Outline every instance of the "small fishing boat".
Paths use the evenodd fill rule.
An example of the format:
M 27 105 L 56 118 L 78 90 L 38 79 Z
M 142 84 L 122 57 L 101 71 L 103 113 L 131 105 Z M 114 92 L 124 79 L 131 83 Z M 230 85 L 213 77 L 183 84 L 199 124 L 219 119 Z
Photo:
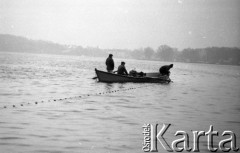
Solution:
M 121 75 L 113 73 L 106 72 L 95 69 L 97 77 L 100 83 L 101 82 L 106 82 L 110 83 L 117 82 L 122 82 L 120 83 L 127 82 L 144 83 L 167 83 L 171 82 L 171 79 L 167 76 L 163 76 L 158 73 L 146 73 L 146 76 L 140 77 L 136 77 L 125 75 Z

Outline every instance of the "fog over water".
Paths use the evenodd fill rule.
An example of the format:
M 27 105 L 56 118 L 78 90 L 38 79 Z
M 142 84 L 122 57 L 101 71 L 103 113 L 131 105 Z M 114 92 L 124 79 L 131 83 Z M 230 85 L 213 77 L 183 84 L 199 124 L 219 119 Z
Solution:
M 183 138 L 183 136 L 175 136 L 177 131 L 184 131 L 188 134 L 190 147 L 194 147 L 194 131 L 208 131 L 212 125 L 214 131 L 220 132 L 213 139 L 213 147 L 219 148 L 219 142 L 230 137 L 222 135 L 224 131 L 233 131 L 236 136 L 236 146 L 240 148 L 240 46 L 240 0 L 108 0 L 0 0 L 0 153 L 139 153 L 143 152 L 144 135 L 142 126 L 147 123 L 154 125 L 159 124 L 157 131 L 159 131 L 163 124 L 172 124 L 163 136 L 169 145 L 177 139 Z M 116 70 L 121 61 L 125 61 L 128 72 L 133 69 L 145 72 L 158 72 L 161 66 L 173 63 L 161 61 L 175 61 L 170 76 L 173 82 L 168 84 L 148 83 L 100 83 L 97 79 L 93 79 L 96 75 L 94 69 L 106 70 L 105 61 L 109 53 L 113 54 Z M 199 141 L 200 152 L 209 152 L 208 136 L 200 136 Z M 156 142 L 158 152 L 167 152 L 161 144 Z M 227 143 L 225 147 L 229 147 L 231 143 Z
M 92 79 L 95 75 L 94 68 L 105 70 L 105 58 L 35 54 L 15 53 L 0 53 L 0 152 L 10 153 L 17 152 L 51 152 L 74 153 L 87 152 L 91 153 L 122 152 L 142 152 L 143 134 L 142 126 L 146 123 L 158 124 L 167 123 L 172 124 L 167 132 L 165 136 L 170 145 L 173 140 L 180 138 L 173 135 L 178 130 L 183 130 L 190 134 L 190 146 L 192 146 L 192 130 L 208 131 L 210 125 L 213 125 L 215 131 L 219 131 L 219 137 L 214 137 L 214 145 L 217 146 L 219 141 L 223 139 L 221 135 L 224 130 L 232 130 L 237 135 L 237 146 L 240 147 L 240 132 L 239 128 L 240 124 L 239 116 L 240 108 L 240 66 L 233 66 L 202 64 L 180 63 L 173 63 L 174 67 L 171 71 L 171 78 L 174 82 L 166 85 L 161 84 L 135 83 L 100 83 Z M 125 60 L 128 71 L 134 68 L 139 71 L 150 72 L 154 72 L 158 71 L 159 67 L 167 63 L 155 61 Z M 200 137 L 200 152 L 207 152 L 207 137 Z M 117 67 L 123 59 L 114 59 Z M 159 152 L 166 152 L 159 143 L 158 144 Z
M 240 47 L 240 20 L 239 16 L 240 12 L 240 0 L 158 0 L 119 0 L 115 1 L 109 0 L 82 0 L 78 1 L 74 0 L 33 0 L 0 0 L 0 33 L 23 36 L 28 38 L 35 39 L 47 40 L 63 44 L 67 44 L 105 48 L 135 49 L 149 46 L 155 49 L 160 45 L 166 44 L 180 49 L 187 48 L 202 48 L 214 46 L 219 47 Z

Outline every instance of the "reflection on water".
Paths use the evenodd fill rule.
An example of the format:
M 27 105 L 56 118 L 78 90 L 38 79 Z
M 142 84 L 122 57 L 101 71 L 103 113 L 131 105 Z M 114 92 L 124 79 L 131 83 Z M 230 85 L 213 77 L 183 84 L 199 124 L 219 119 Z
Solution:
M 88 58 L 69 56 L 44 55 L 26 54 L 15 54 L 0 53 L 0 144 L 0 152 L 7 152 L 80 152 L 141 152 L 143 139 L 142 130 L 143 123 L 172 123 L 171 127 L 166 135 L 166 140 L 170 142 L 176 138 L 174 135 L 177 130 L 184 130 L 191 134 L 191 130 L 201 130 L 206 131 L 209 129 L 209 125 L 213 125 L 215 130 L 220 132 L 224 130 L 231 130 L 235 132 L 239 143 L 239 138 L 240 134 L 239 127 L 240 123 L 239 118 L 240 102 L 240 68 L 237 66 L 229 66 L 198 64 L 194 64 L 174 63 L 174 67 L 172 70 L 171 77 L 174 82 L 168 85 L 157 84 L 119 83 L 100 83 L 93 79 L 94 73 L 94 68 L 105 69 L 104 58 Z M 151 72 L 158 71 L 159 67 L 164 63 L 152 61 L 125 60 L 128 71 L 134 67 L 145 72 Z M 203 136 L 200 140 L 200 152 L 207 152 L 206 144 L 207 138 Z M 216 137 L 216 146 L 222 137 Z M 115 59 L 115 64 L 120 63 L 121 59 Z M 159 151 L 164 152 L 163 148 L 159 145 Z M 192 139 L 190 135 L 191 140 L 190 147 L 192 144 Z M 16 106 L 14 109 L 12 105 Z
M 105 83 L 105 90 L 106 92 L 110 92 L 113 88 L 114 87 L 112 83 Z

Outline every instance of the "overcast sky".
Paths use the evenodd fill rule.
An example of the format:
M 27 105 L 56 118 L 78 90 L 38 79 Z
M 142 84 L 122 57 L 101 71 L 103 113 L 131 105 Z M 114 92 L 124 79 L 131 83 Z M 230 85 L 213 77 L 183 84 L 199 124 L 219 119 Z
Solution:
M 240 0 L 0 0 L 0 34 L 12 34 L 27 37 L 33 39 L 38 39 L 47 40 L 64 44 L 71 44 L 80 45 L 84 47 L 88 46 L 104 48 L 125 48 L 134 49 L 148 46 L 155 49 L 160 45 L 164 44 L 181 49 L 189 47 L 194 48 L 214 46 L 240 47 Z

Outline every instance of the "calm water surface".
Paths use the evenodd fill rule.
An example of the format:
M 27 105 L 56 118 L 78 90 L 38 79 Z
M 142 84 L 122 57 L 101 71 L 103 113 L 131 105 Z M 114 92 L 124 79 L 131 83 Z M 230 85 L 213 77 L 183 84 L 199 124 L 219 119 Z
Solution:
M 95 75 L 94 68 L 105 70 L 105 58 L 98 58 L 67 56 L 27 54 L 7 53 L 0 53 L 0 152 L 7 153 L 23 152 L 24 153 L 32 152 L 37 153 L 46 152 L 67 153 L 103 153 L 122 152 L 137 153 L 142 152 L 142 146 L 143 140 L 142 127 L 144 123 L 160 123 L 160 128 L 162 123 L 170 123 L 172 124 L 165 136 L 169 143 L 178 138 L 173 134 L 178 130 L 183 130 L 189 133 L 190 137 L 190 146 L 192 146 L 192 137 L 191 130 L 197 130 L 208 131 L 210 125 L 213 125 L 214 129 L 219 131 L 220 136 L 215 138 L 214 145 L 218 145 L 219 140 L 224 139 L 221 136 L 223 130 L 231 130 L 235 132 L 237 136 L 237 145 L 240 146 L 240 75 L 240 66 L 234 66 L 198 64 L 175 63 L 171 75 L 173 83 L 166 85 L 160 84 L 116 83 L 110 84 L 104 83 L 100 83 L 92 79 Z M 157 72 L 160 66 L 167 63 L 152 61 L 125 60 L 127 69 L 134 69 L 146 72 Z M 208 152 L 206 144 L 208 138 L 200 137 L 200 152 Z M 120 63 L 122 59 L 115 59 L 116 66 Z M 160 152 L 165 152 L 159 143 L 158 148 Z M 127 90 L 131 88 L 135 89 Z

